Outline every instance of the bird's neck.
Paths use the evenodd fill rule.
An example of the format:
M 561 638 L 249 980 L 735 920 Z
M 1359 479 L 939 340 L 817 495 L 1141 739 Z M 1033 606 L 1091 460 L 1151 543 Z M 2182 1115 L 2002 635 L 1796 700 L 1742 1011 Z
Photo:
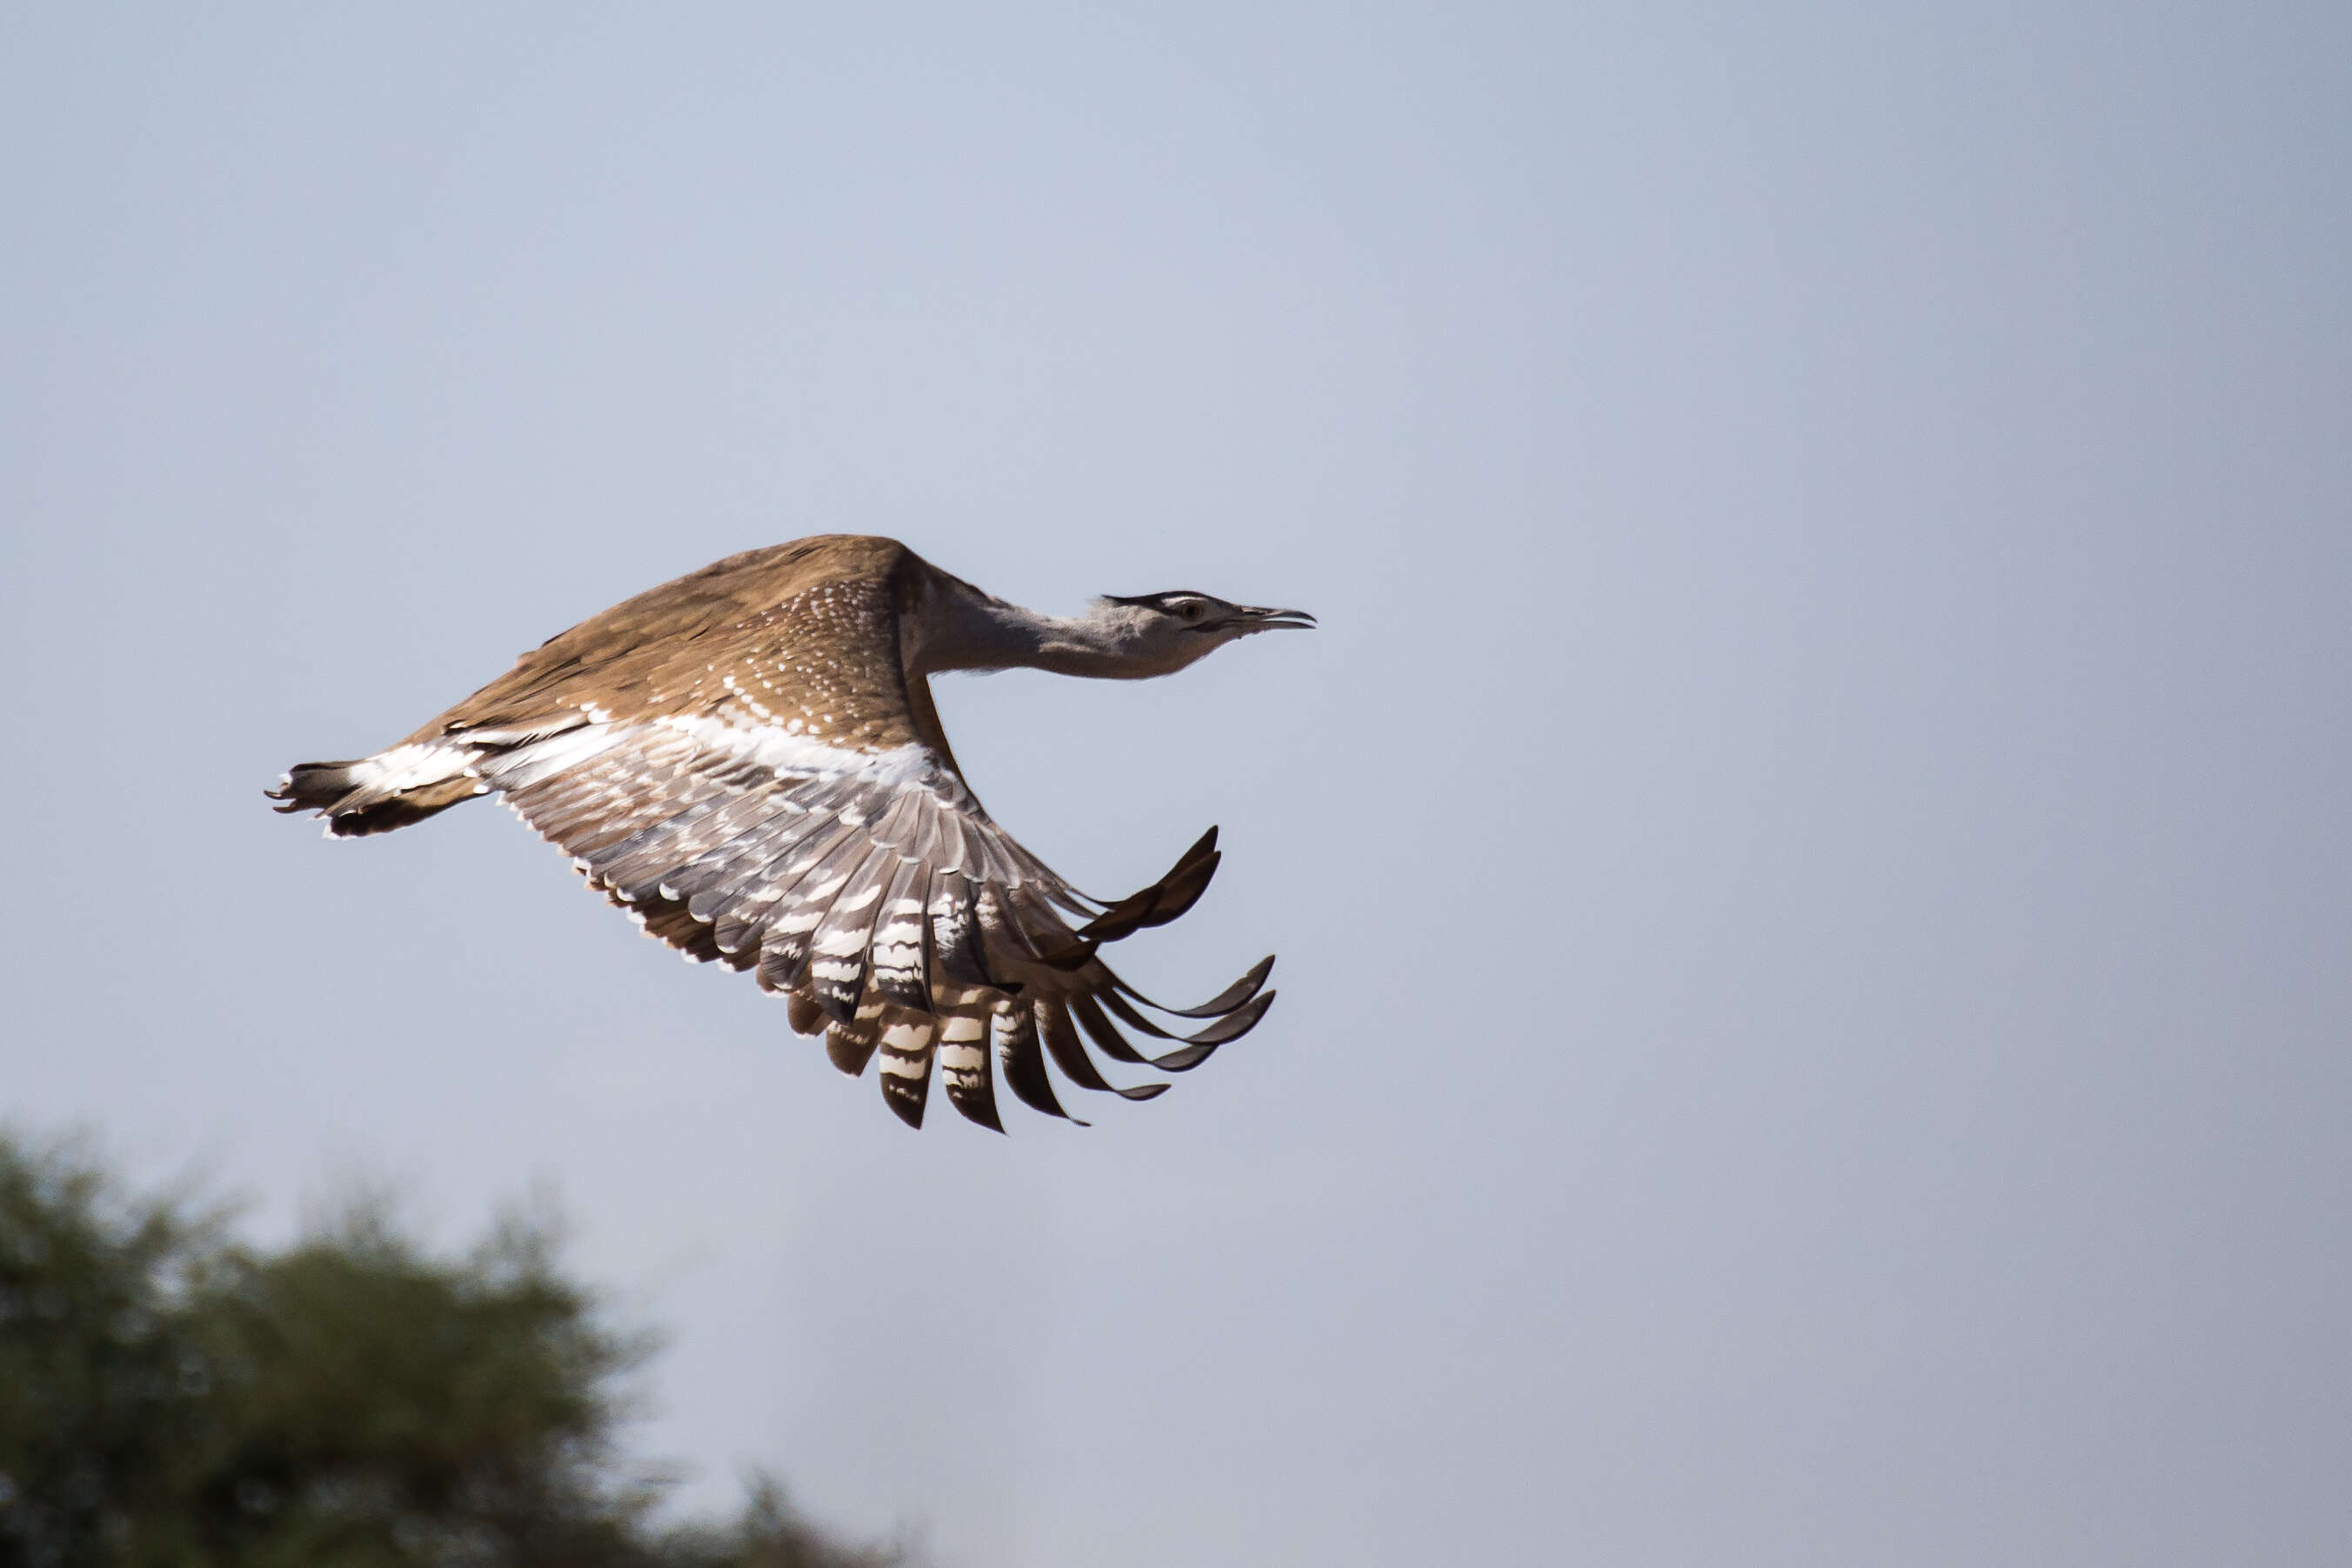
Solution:
M 929 617 L 918 658 L 922 672 L 1037 668 L 1066 675 L 1129 680 L 1163 673 L 1137 655 L 1129 617 L 1117 607 L 1101 605 L 1078 617 L 1055 617 L 976 594 L 940 605 L 945 613 Z

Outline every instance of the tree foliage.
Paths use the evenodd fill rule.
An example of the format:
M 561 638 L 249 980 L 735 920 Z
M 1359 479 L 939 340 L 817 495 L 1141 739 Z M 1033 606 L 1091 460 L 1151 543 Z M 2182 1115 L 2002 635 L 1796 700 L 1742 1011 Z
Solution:
M 179 1200 L 128 1196 L 83 1152 L 0 1135 L 0 1561 L 41 1568 L 878 1568 L 899 1554 L 844 1548 L 795 1514 L 774 1482 L 761 1480 L 735 1521 L 667 1530 L 654 1522 L 661 1479 L 621 1451 L 625 1378 L 650 1346 L 605 1324 L 591 1292 L 562 1274 L 543 1228 L 510 1220 L 465 1258 L 436 1257 L 368 1205 L 275 1252 L 237 1244 L 218 1217 Z

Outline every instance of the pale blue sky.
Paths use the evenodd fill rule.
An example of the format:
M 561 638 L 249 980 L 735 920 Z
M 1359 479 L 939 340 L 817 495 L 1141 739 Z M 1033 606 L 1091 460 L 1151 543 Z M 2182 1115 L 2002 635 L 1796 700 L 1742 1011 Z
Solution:
M 2352 844 L 2346 822 L 2352 614 L 2352 10 L 2315 5 L 1642 5 L 1588 7 L 234 7 L 15 5 L 0 20 L 0 600 L 17 695 L 0 778 L 14 826 L 0 1115 L 93 1125 L 142 1172 L 208 1165 L 272 1227 L 353 1176 L 398 1180 L 448 1235 L 539 1185 L 563 1197 L 581 1267 L 673 1333 L 645 1445 L 696 1462 L 708 1501 L 760 1462 L 852 1528 L 919 1520 L 955 1565 L 2290 1563 L 2350 1560 Z M 561 858 L 489 807 L 351 845 L 268 814 L 257 791 L 290 761 L 382 746 L 574 619 L 724 552 L 832 529 L 892 534 L 996 593 L 1045 609 L 1177 585 L 1318 612 L 1320 633 L 1248 643 L 1166 683 L 958 680 L 940 694 L 961 758 L 1000 821 L 1082 886 L 1127 888 L 1219 821 L 1229 859 L 1197 913 L 1128 945 L 1146 988 L 1199 995 L 1272 949 L 1284 998 L 1265 1027 L 1155 1103 L 992 1137 L 945 1115 L 912 1136 L 741 979 L 686 967 L 581 892 Z

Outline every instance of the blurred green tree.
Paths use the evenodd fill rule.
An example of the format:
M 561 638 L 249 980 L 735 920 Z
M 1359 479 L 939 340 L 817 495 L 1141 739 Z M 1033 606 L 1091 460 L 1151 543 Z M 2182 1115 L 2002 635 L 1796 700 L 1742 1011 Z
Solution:
M 739 1520 L 662 1529 L 653 1520 L 663 1481 L 621 1451 L 625 1377 L 650 1351 L 650 1340 L 606 1326 L 590 1292 L 561 1273 L 544 1227 L 510 1219 L 467 1258 L 437 1259 L 403 1233 L 380 1206 L 357 1205 L 338 1222 L 274 1253 L 236 1244 L 219 1214 L 178 1198 L 127 1195 L 84 1150 L 0 1134 L 0 1562 L 52 1568 L 882 1568 L 903 1552 L 845 1547 L 796 1514 L 773 1481 L 758 1480 Z

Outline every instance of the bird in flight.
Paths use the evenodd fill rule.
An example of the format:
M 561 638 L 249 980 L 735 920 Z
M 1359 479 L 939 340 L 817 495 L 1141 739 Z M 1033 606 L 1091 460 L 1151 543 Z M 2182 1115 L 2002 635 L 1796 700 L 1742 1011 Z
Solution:
M 1053 618 L 999 601 L 881 537 L 822 536 L 731 556 L 620 603 L 524 653 L 510 671 L 386 749 L 359 760 L 299 763 L 268 793 L 282 812 L 316 810 L 337 839 L 390 831 L 493 791 L 645 930 L 697 960 L 751 970 L 761 988 L 785 996 L 795 1032 L 824 1035 L 834 1065 L 856 1076 L 877 1055 L 884 1100 L 908 1125 L 920 1127 L 935 1059 L 955 1109 L 999 1132 L 995 1073 L 1032 1108 L 1066 1118 L 1045 1064 L 1048 1056 L 1073 1084 L 1143 1101 L 1168 1085 L 1113 1086 L 1089 1056 L 1080 1033 L 1114 1061 L 1182 1072 L 1255 1025 L 1273 1000 L 1270 956 L 1205 1004 L 1173 1009 L 1146 999 L 1101 960 L 1100 946 L 1188 911 L 1218 867 L 1213 827 L 1151 886 L 1108 904 L 1075 890 L 993 822 L 961 775 L 932 702 L 928 677 L 941 671 L 1030 667 L 1095 678 L 1136 679 L 1172 674 L 1241 636 L 1316 623 L 1307 612 L 1234 604 L 1191 590 L 1099 600 L 1076 618 Z M 1175 1048 L 1153 1057 L 1130 1043 L 1121 1027 Z M 1143 1009 L 1206 1026 L 1180 1035 Z

